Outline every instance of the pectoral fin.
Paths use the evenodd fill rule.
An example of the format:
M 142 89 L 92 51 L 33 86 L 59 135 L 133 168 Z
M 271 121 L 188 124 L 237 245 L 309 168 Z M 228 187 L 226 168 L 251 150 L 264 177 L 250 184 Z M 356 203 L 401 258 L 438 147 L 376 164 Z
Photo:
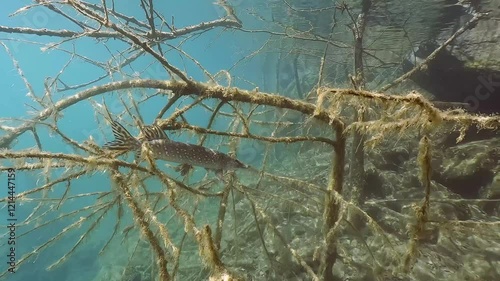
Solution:
M 223 178 L 223 170 L 219 169 L 220 170 L 214 170 L 215 174 L 219 180 L 224 181 Z
M 189 164 L 182 164 L 178 166 L 174 169 L 178 172 L 180 172 L 181 175 L 184 176 L 193 168 L 193 166 Z

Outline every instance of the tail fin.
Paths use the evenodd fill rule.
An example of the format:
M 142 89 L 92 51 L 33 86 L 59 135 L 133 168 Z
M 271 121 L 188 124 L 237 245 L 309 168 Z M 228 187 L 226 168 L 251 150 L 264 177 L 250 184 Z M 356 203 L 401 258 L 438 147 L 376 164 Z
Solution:
M 141 146 L 139 141 L 130 134 L 121 124 L 116 121 L 112 121 L 111 125 L 115 140 L 105 143 L 103 146 L 104 149 L 115 150 L 127 150 L 125 151 L 133 150 L 137 150 Z

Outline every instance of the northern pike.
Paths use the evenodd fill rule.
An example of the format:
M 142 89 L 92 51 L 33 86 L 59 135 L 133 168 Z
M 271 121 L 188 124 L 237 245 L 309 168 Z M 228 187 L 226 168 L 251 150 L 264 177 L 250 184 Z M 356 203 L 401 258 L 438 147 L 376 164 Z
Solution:
M 133 137 L 119 122 L 113 121 L 111 125 L 114 137 L 114 140 L 104 144 L 103 148 L 110 150 L 127 151 L 135 151 L 137 158 L 144 144 L 146 144 L 153 158 L 182 164 L 184 171 L 186 167 L 195 166 L 203 167 L 208 170 L 213 170 L 219 178 L 223 171 L 249 168 L 249 166 L 234 158 L 224 153 L 210 149 L 200 145 L 191 144 L 170 140 L 164 131 L 156 125 L 148 126 L 144 126 L 141 130 L 141 135 L 137 137 Z

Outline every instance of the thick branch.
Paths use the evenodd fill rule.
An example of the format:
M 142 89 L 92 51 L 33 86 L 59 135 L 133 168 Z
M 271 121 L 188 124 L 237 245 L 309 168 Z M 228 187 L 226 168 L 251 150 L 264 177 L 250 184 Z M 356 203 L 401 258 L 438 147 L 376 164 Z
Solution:
M 0 147 L 6 147 L 16 138 L 34 126 L 35 124 L 48 118 L 53 114 L 63 110 L 79 102 L 104 93 L 120 90 L 135 88 L 143 88 L 156 89 L 176 92 L 182 95 L 193 95 L 204 96 L 226 100 L 245 102 L 256 104 L 273 106 L 295 110 L 307 115 L 312 116 L 315 112 L 315 105 L 301 101 L 275 95 L 263 93 L 257 93 L 253 91 L 248 91 L 235 88 L 227 88 L 220 86 L 213 86 L 201 83 L 195 83 L 194 86 L 189 86 L 184 82 L 177 81 L 151 80 L 130 80 L 110 83 L 100 86 L 93 87 L 55 103 L 54 106 L 41 111 L 38 116 L 31 120 L 26 122 L 9 132 L 0 139 Z M 337 125 L 342 123 L 341 121 L 329 116 L 327 112 L 321 110 L 313 116 L 319 120 Z M 160 123 L 159 126 L 166 127 L 169 125 Z

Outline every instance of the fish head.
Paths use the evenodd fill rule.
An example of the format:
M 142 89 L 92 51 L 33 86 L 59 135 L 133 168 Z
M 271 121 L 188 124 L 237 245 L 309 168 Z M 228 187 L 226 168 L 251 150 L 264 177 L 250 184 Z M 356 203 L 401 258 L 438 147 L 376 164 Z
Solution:
M 227 165 L 226 163 L 226 170 L 244 169 L 249 167 L 249 166 L 236 159 L 231 159 L 231 161 L 228 161 Z

